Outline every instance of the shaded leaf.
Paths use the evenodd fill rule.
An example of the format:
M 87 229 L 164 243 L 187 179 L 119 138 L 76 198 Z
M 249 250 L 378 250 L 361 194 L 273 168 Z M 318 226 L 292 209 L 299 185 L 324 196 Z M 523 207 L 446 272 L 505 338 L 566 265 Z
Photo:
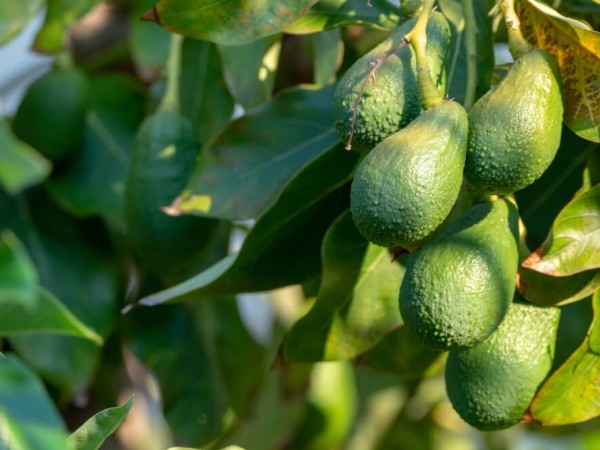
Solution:
M 225 45 L 241 45 L 272 34 L 279 32 L 303 15 L 317 0 L 266 0 L 259 2 L 248 0 L 229 0 L 214 2 L 207 4 L 201 0 L 159 0 L 154 9 L 157 20 L 163 27 L 172 32 L 196 39 L 206 40 Z
M 565 276 L 600 267 L 600 184 L 578 195 L 559 213 L 554 222 L 550 233 L 542 245 L 522 263 L 522 267 L 555 276 Z
M 69 442 L 73 450 L 98 450 L 106 438 L 116 431 L 129 412 L 133 404 L 134 399 L 132 396 L 126 403 L 120 406 L 106 409 L 98 413 L 88 420 L 69 436 Z
M 314 161 L 288 184 L 276 203 L 261 216 L 246 237 L 239 252 L 229 255 L 198 275 L 165 290 L 143 298 L 139 303 L 150 306 L 169 301 L 181 300 L 202 292 L 225 293 L 256 292 L 299 283 L 318 275 L 321 267 L 319 249 L 324 234 L 335 217 L 348 206 L 349 194 L 342 186 L 350 180 L 358 161 L 358 155 L 354 152 L 344 152 L 341 147 L 334 147 Z
M 5 230 L 0 233 L 0 305 L 15 304 L 21 305 L 24 308 L 30 308 L 35 304 L 37 293 L 38 276 L 34 265 L 20 241 L 11 231 Z
M 45 2 L 42 0 L 5 0 L 0 3 L 0 45 L 4 44 L 12 38 L 40 12 Z
M 0 355 L 0 430 L 0 447 L 6 449 L 29 449 L 34 450 L 51 449 L 68 449 L 66 429 L 62 421 L 42 383 L 25 365 L 12 355 Z
M 309 312 L 294 325 L 285 339 L 283 347 L 283 356 L 286 361 L 295 362 L 307 362 L 331 360 L 349 359 L 367 350 L 374 345 L 401 322 L 398 304 L 398 294 L 404 270 L 400 264 L 391 262 L 391 255 L 387 249 L 367 243 L 354 226 L 350 211 L 347 211 L 334 222 L 325 237 L 322 251 L 323 269 L 321 285 L 315 303 Z
M 272 205 L 290 179 L 309 163 L 333 147 L 338 141 L 338 136 L 333 126 L 333 119 L 331 113 L 332 87 L 321 90 L 297 89 L 282 94 L 271 102 L 230 124 L 209 149 L 204 149 L 204 156 L 189 184 L 173 205 L 183 213 L 228 219 L 244 219 L 256 217 Z
M 531 405 L 531 411 L 533 419 L 545 425 L 562 425 L 581 422 L 600 415 L 600 404 L 598 400 L 600 396 L 600 290 L 592 298 L 594 310 L 594 320 L 583 343 L 559 369 L 552 374 L 539 391 Z
M 328 29 L 351 25 L 368 25 L 382 29 L 391 29 L 396 25 L 399 19 L 397 6 L 385 0 L 373 0 L 369 2 L 364 0 L 321 0 L 299 19 L 285 28 L 286 33 L 298 34 L 313 33 Z
M 152 23 L 145 22 L 139 19 L 144 12 L 153 7 L 157 0 L 135 0 L 130 10 L 130 23 L 129 44 L 132 58 L 138 66 L 154 68 L 159 68 L 165 65 L 168 57 L 170 42 L 170 33 L 166 30 Z
M 521 0 L 516 3 L 517 12 L 521 22 L 521 30 L 526 39 L 534 45 L 548 50 L 556 59 L 560 69 L 563 83 L 564 117 L 565 122 L 575 133 L 588 140 L 600 143 L 600 33 L 594 31 L 582 22 L 562 16 L 548 6 L 533 0 Z
M 333 30 L 312 34 L 312 46 L 314 65 L 314 78 L 315 84 L 322 85 L 330 84 L 335 80 L 335 76 L 342 62 L 343 52 L 344 47 L 341 38 L 341 32 L 338 28 Z
M 24 142 L 20 140 L 13 134 L 8 125 L 4 120 L 0 120 L 0 182 L 7 192 L 12 194 L 16 194 L 27 188 L 40 182 L 45 179 L 50 172 L 51 168 L 51 163 L 34 149 Z
M 583 299 L 587 297 L 600 288 L 600 270 L 591 270 L 577 273 L 569 276 L 557 277 L 521 267 L 519 271 L 519 275 L 517 283 L 518 291 L 524 298 L 533 303 L 543 306 L 556 306 L 563 305 Z
M 234 105 L 234 101 L 226 86 L 224 78 L 224 72 L 216 45 L 206 42 L 187 39 L 183 42 L 181 53 L 180 98 L 181 112 L 189 118 L 194 126 L 200 145 L 209 143 L 223 128 L 232 116 Z
M 236 46 L 219 46 L 224 76 L 228 87 L 235 100 L 244 108 L 248 109 L 258 106 L 271 98 L 274 86 L 281 48 L 281 35 L 263 38 L 248 44 Z

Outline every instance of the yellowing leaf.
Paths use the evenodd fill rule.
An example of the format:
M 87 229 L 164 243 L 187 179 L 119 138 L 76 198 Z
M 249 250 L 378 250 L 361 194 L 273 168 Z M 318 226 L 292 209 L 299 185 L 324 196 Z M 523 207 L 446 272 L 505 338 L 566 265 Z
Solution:
M 563 84 L 563 93 L 565 112 L 564 121 L 576 134 L 590 141 L 600 142 L 600 33 L 594 31 L 582 22 L 562 16 L 548 6 L 533 0 L 520 0 L 516 5 L 523 35 L 532 44 L 547 50 L 555 57 L 560 68 Z

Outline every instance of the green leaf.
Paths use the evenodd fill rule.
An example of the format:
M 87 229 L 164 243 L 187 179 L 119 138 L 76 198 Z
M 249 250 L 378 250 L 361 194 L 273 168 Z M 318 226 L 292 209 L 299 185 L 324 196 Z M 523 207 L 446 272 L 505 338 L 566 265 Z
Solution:
M 200 143 L 204 144 L 208 143 L 221 131 L 232 115 L 234 107 L 234 101 L 225 84 L 223 70 L 216 45 L 211 43 L 186 39 L 183 43 L 181 51 L 180 98 L 181 112 L 192 121 Z
M 44 4 L 44 0 L 4 0 L 0 5 L 0 45 L 4 44 L 14 37 L 18 32 L 34 18 L 41 9 Z
M 187 187 L 174 204 L 180 212 L 227 219 L 244 219 L 256 217 L 272 205 L 290 179 L 308 164 L 338 143 L 338 136 L 333 126 L 333 119 L 331 113 L 332 87 L 321 90 L 297 89 L 286 92 L 267 104 L 230 124 L 209 149 L 205 149 L 203 158 Z
M 46 178 L 50 172 L 51 168 L 50 162 L 26 143 L 20 140 L 13 134 L 5 120 L 0 120 L 0 182 L 7 192 L 12 194 L 16 194 L 27 188 L 40 182 Z
M 321 284 L 315 304 L 309 312 L 294 325 L 285 339 L 283 349 L 284 360 L 292 362 L 308 362 L 350 359 L 372 347 L 393 329 L 399 326 L 401 322 L 398 304 L 398 294 L 404 270 L 400 264 L 391 262 L 391 255 L 387 249 L 367 243 L 354 226 L 350 212 L 348 210 L 334 222 L 325 237 L 322 251 L 323 271 Z
M 67 35 L 69 26 L 76 20 L 81 17 L 90 10 L 96 4 L 98 0 L 47 0 L 47 6 L 45 19 L 41 29 L 37 32 L 33 45 L 35 51 L 43 53 L 56 53 L 62 50 L 67 42 Z
M 26 333 L 50 333 L 74 336 L 90 340 L 100 346 L 103 341 L 102 337 L 81 322 L 57 299 L 49 292 L 44 289 L 40 288 L 32 304 L 18 304 L 11 302 L 0 302 L 0 336 L 9 336 Z
M 349 193 L 342 186 L 350 180 L 358 161 L 358 153 L 346 152 L 340 147 L 334 147 L 308 166 L 288 184 L 276 203 L 261 216 L 246 237 L 239 252 L 229 255 L 198 275 L 165 290 L 143 298 L 139 303 L 150 306 L 191 297 L 201 292 L 226 293 L 256 292 L 303 282 L 319 274 L 321 264 L 319 249 L 323 236 L 331 223 L 348 205 Z
M 66 429 L 48 394 L 40 380 L 25 365 L 12 355 L 0 355 L 0 431 L 0 448 L 37 450 L 52 449 L 68 449 Z
M 600 415 L 600 404 L 597 400 L 600 396 L 600 290 L 592 298 L 594 310 L 594 320 L 583 343 L 559 369 L 552 374 L 539 391 L 531 406 L 531 413 L 534 419 L 542 424 L 555 426 L 581 422 Z
M 569 276 L 557 277 L 521 267 L 519 271 L 519 276 L 517 285 L 520 293 L 524 298 L 533 303 L 543 306 L 556 306 L 563 305 L 583 299 L 587 297 L 600 288 L 600 270 L 591 270 L 578 273 Z
M 25 308 L 32 308 L 36 301 L 38 278 L 37 271 L 26 250 L 18 238 L 11 231 L 5 230 L 0 233 L 0 305 L 12 304 L 15 303 L 21 305 Z
M 330 84 L 335 80 L 335 76 L 342 62 L 343 56 L 343 45 L 341 32 L 338 28 L 330 31 L 325 31 L 311 35 L 314 66 L 314 76 L 315 84 L 322 85 Z
M 578 195 L 559 213 L 554 222 L 550 233 L 543 244 L 522 263 L 522 267 L 555 276 L 566 276 L 600 267 L 600 184 Z
M 278 66 L 281 48 L 281 34 L 260 39 L 248 44 L 236 46 L 219 46 L 224 76 L 229 90 L 235 99 L 243 108 L 248 109 L 258 106 L 271 98 L 274 86 L 276 71 Z
M 521 30 L 526 39 L 534 45 L 548 50 L 556 58 L 562 75 L 565 123 L 577 134 L 590 141 L 600 142 L 600 33 L 592 30 L 584 23 L 562 16 L 548 6 L 533 0 L 521 0 L 516 3 L 518 16 L 521 22 Z
M 48 181 L 48 188 L 54 199 L 69 212 L 80 217 L 100 216 L 119 229 L 124 230 L 124 199 L 125 183 L 136 131 L 143 117 L 144 98 L 140 86 L 132 78 L 120 75 L 105 75 L 91 79 L 91 89 L 94 94 L 91 107 L 87 114 L 83 146 L 75 160 Z
M 299 34 L 313 33 L 328 29 L 351 25 L 366 25 L 381 29 L 391 29 L 396 25 L 399 19 L 397 7 L 385 0 L 373 0 L 369 1 L 363 0 L 322 0 L 317 3 L 304 15 L 285 29 L 286 33 Z
M 274 34 L 279 32 L 303 15 L 317 0 L 266 0 L 259 2 L 248 0 L 227 0 L 208 3 L 201 0 L 159 0 L 155 7 L 153 12 L 161 26 L 172 32 L 196 39 L 206 40 L 225 45 L 240 45 L 254 41 L 262 37 Z
M 133 395 L 127 402 L 120 406 L 106 409 L 98 413 L 88 420 L 69 436 L 69 442 L 73 450 L 98 450 L 107 437 L 114 433 L 123 421 L 129 412 L 133 404 L 134 399 Z
M 131 55 L 136 65 L 146 68 L 160 68 L 165 65 L 168 57 L 170 42 L 170 33 L 166 30 L 152 23 L 145 22 L 139 19 L 141 15 L 155 4 L 157 0 L 135 0 L 130 10 L 130 21 L 129 46 L 131 51 Z

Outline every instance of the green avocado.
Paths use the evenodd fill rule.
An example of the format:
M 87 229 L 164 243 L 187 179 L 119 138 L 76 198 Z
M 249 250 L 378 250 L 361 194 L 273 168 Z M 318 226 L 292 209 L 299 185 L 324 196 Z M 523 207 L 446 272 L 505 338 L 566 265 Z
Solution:
M 494 90 L 488 92 L 475 104 L 469 113 L 470 130 L 465 172 L 465 176 L 474 187 L 484 193 L 502 195 L 515 192 L 524 188 L 531 184 L 543 174 L 554 158 L 560 144 L 563 109 L 559 72 L 555 61 L 549 53 L 539 48 L 528 52 L 516 60 L 505 77 Z
M 500 199 L 493 202 L 474 205 L 468 212 L 437 234 L 420 249 L 410 255 L 400 291 L 400 311 L 405 324 L 423 344 L 435 349 L 442 350 L 475 346 L 489 336 L 498 326 L 506 314 L 513 297 L 518 263 L 518 213 L 514 205 L 505 199 Z
M 513 303 L 506 317 L 495 332 L 480 344 L 470 349 L 450 351 L 446 367 L 445 376 L 447 392 L 453 406 L 462 418 L 472 426 L 481 430 L 497 430 L 510 427 L 518 423 L 526 412 L 539 387 L 551 369 L 560 314 L 560 309 L 555 307 L 542 307 L 521 303 Z
M 77 150 L 83 137 L 85 118 L 89 97 L 89 90 L 87 78 L 81 70 L 72 68 L 55 70 L 41 77 L 30 85 L 14 117 L 13 128 L 16 135 L 51 160 L 57 162 L 69 156 Z
M 399 44 L 407 33 L 413 28 L 416 18 L 402 24 L 384 41 L 353 64 L 339 82 L 334 93 L 333 110 L 335 125 L 343 141 L 347 141 L 350 134 L 352 110 L 366 80 L 364 94 L 357 108 L 356 120 L 352 143 L 360 147 L 371 149 L 385 138 L 402 128 L 415 119 L 422 112 L 416 75 L 416 57 L 410 45 L 406 45 L 389 56 L 376 71 L 374 76 L 368 80 L 368 75 L 373 66 L 388 52 Z M 432 78 L 440 93 L 444 95 L 446 87 L 448 58 L 451 36 L 449 25 L 442 14 L 435 12 L 431 15 L 427 28 L 427 45 L 426 52 Z
M 368 240 L 378 245 L 390 247 L 397 246 L 410 247 L 430 234 L 444 221 L 455 203 L 462 183 L 468 128 L 467 113 L 461 105 L 452 101 L 445 101 L 425 111 L 407 127 L 390 136 L 374 148 L 362 161 L 355 175 L 351 189 L 351 205 L 352 217 L 359 232 Z

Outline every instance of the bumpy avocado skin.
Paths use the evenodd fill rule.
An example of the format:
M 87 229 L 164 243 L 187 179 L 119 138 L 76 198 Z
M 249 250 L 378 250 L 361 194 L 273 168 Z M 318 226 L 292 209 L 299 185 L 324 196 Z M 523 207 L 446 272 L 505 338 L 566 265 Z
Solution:
M 513 204 L 503 198 L 494 202 L 474 205 L 469 211 L 436 235 L 420 249 L 410 255 L 400 291 L 400 311 L 406 326 L 424 344 L 435 349 L 444 350 L 473 347 L 488 337 L 498 326 L 506 314 L 513 297 L 518 263 L 518 213 Z
M 541 176 L 553 160 L 560 144 L 563 109 L 559 72 L 555 61 L 549 53 L 540 49 L 534 49 L 518 58 L 505 77 L 496 88 L 485 95 L 475 104 L 469 113 L 470 127 L 465 176 L 475 188 L 486 193 L 502 195 L 515 192 L 528 186 Z
M 359 232 L 368 240 L 378 245 L 390 247 L 395 246 L 410 247 L 433 232 L 445 219 L 455 202 L 460 189 L 464 165 L 468 128 L 467 112 L 456 102 L 446 101 L 425 111 L 407 127 L 391 135 L 372 150 L 361 163 L 355 175 L 351 190 L 351 205 L 352 217 Z
M 356 122 L 352 142 L 356 146 L 370 149 L 387 137 L 405 126 L 417 117 L 421 111 L 416 75 L 416 63 L 414 52 L 408 44 L 387 58 L 377 70 L 374 77 L 367 82 L 364 94 L 357 109 Z M 333 113 L 336 120 L 335 125 L 343 141 L 349 138 L 353 106 L 372 66 L 401 41 L 414 25 L 415 20 L 411 20 L 401 25 L 391 36 L 354 63 L 337 85 L 334 96 Z M 441 13 L 434 12 L 431 16 L 427 29 L 427 47 L 426 52 L 429 62 L 431 75 L 441 94 L 445 93 L 446 86 L 448 58 L 451 36 L 449 25 Z
M 475 428 L 488 431 L 508 428 L 518 423 L 528 408 L 535 394 L 551 368 L 554 355 L 556 335 L 560 316 L 560 309 L 553 307 L 540 307 L 523 303 L 513 303 L 505 319 L 494 333 L 482 343 L 473 348 L 450 352 L 446 367 L 445 377 L 448 396 L 455 409 L 464 420 Z

